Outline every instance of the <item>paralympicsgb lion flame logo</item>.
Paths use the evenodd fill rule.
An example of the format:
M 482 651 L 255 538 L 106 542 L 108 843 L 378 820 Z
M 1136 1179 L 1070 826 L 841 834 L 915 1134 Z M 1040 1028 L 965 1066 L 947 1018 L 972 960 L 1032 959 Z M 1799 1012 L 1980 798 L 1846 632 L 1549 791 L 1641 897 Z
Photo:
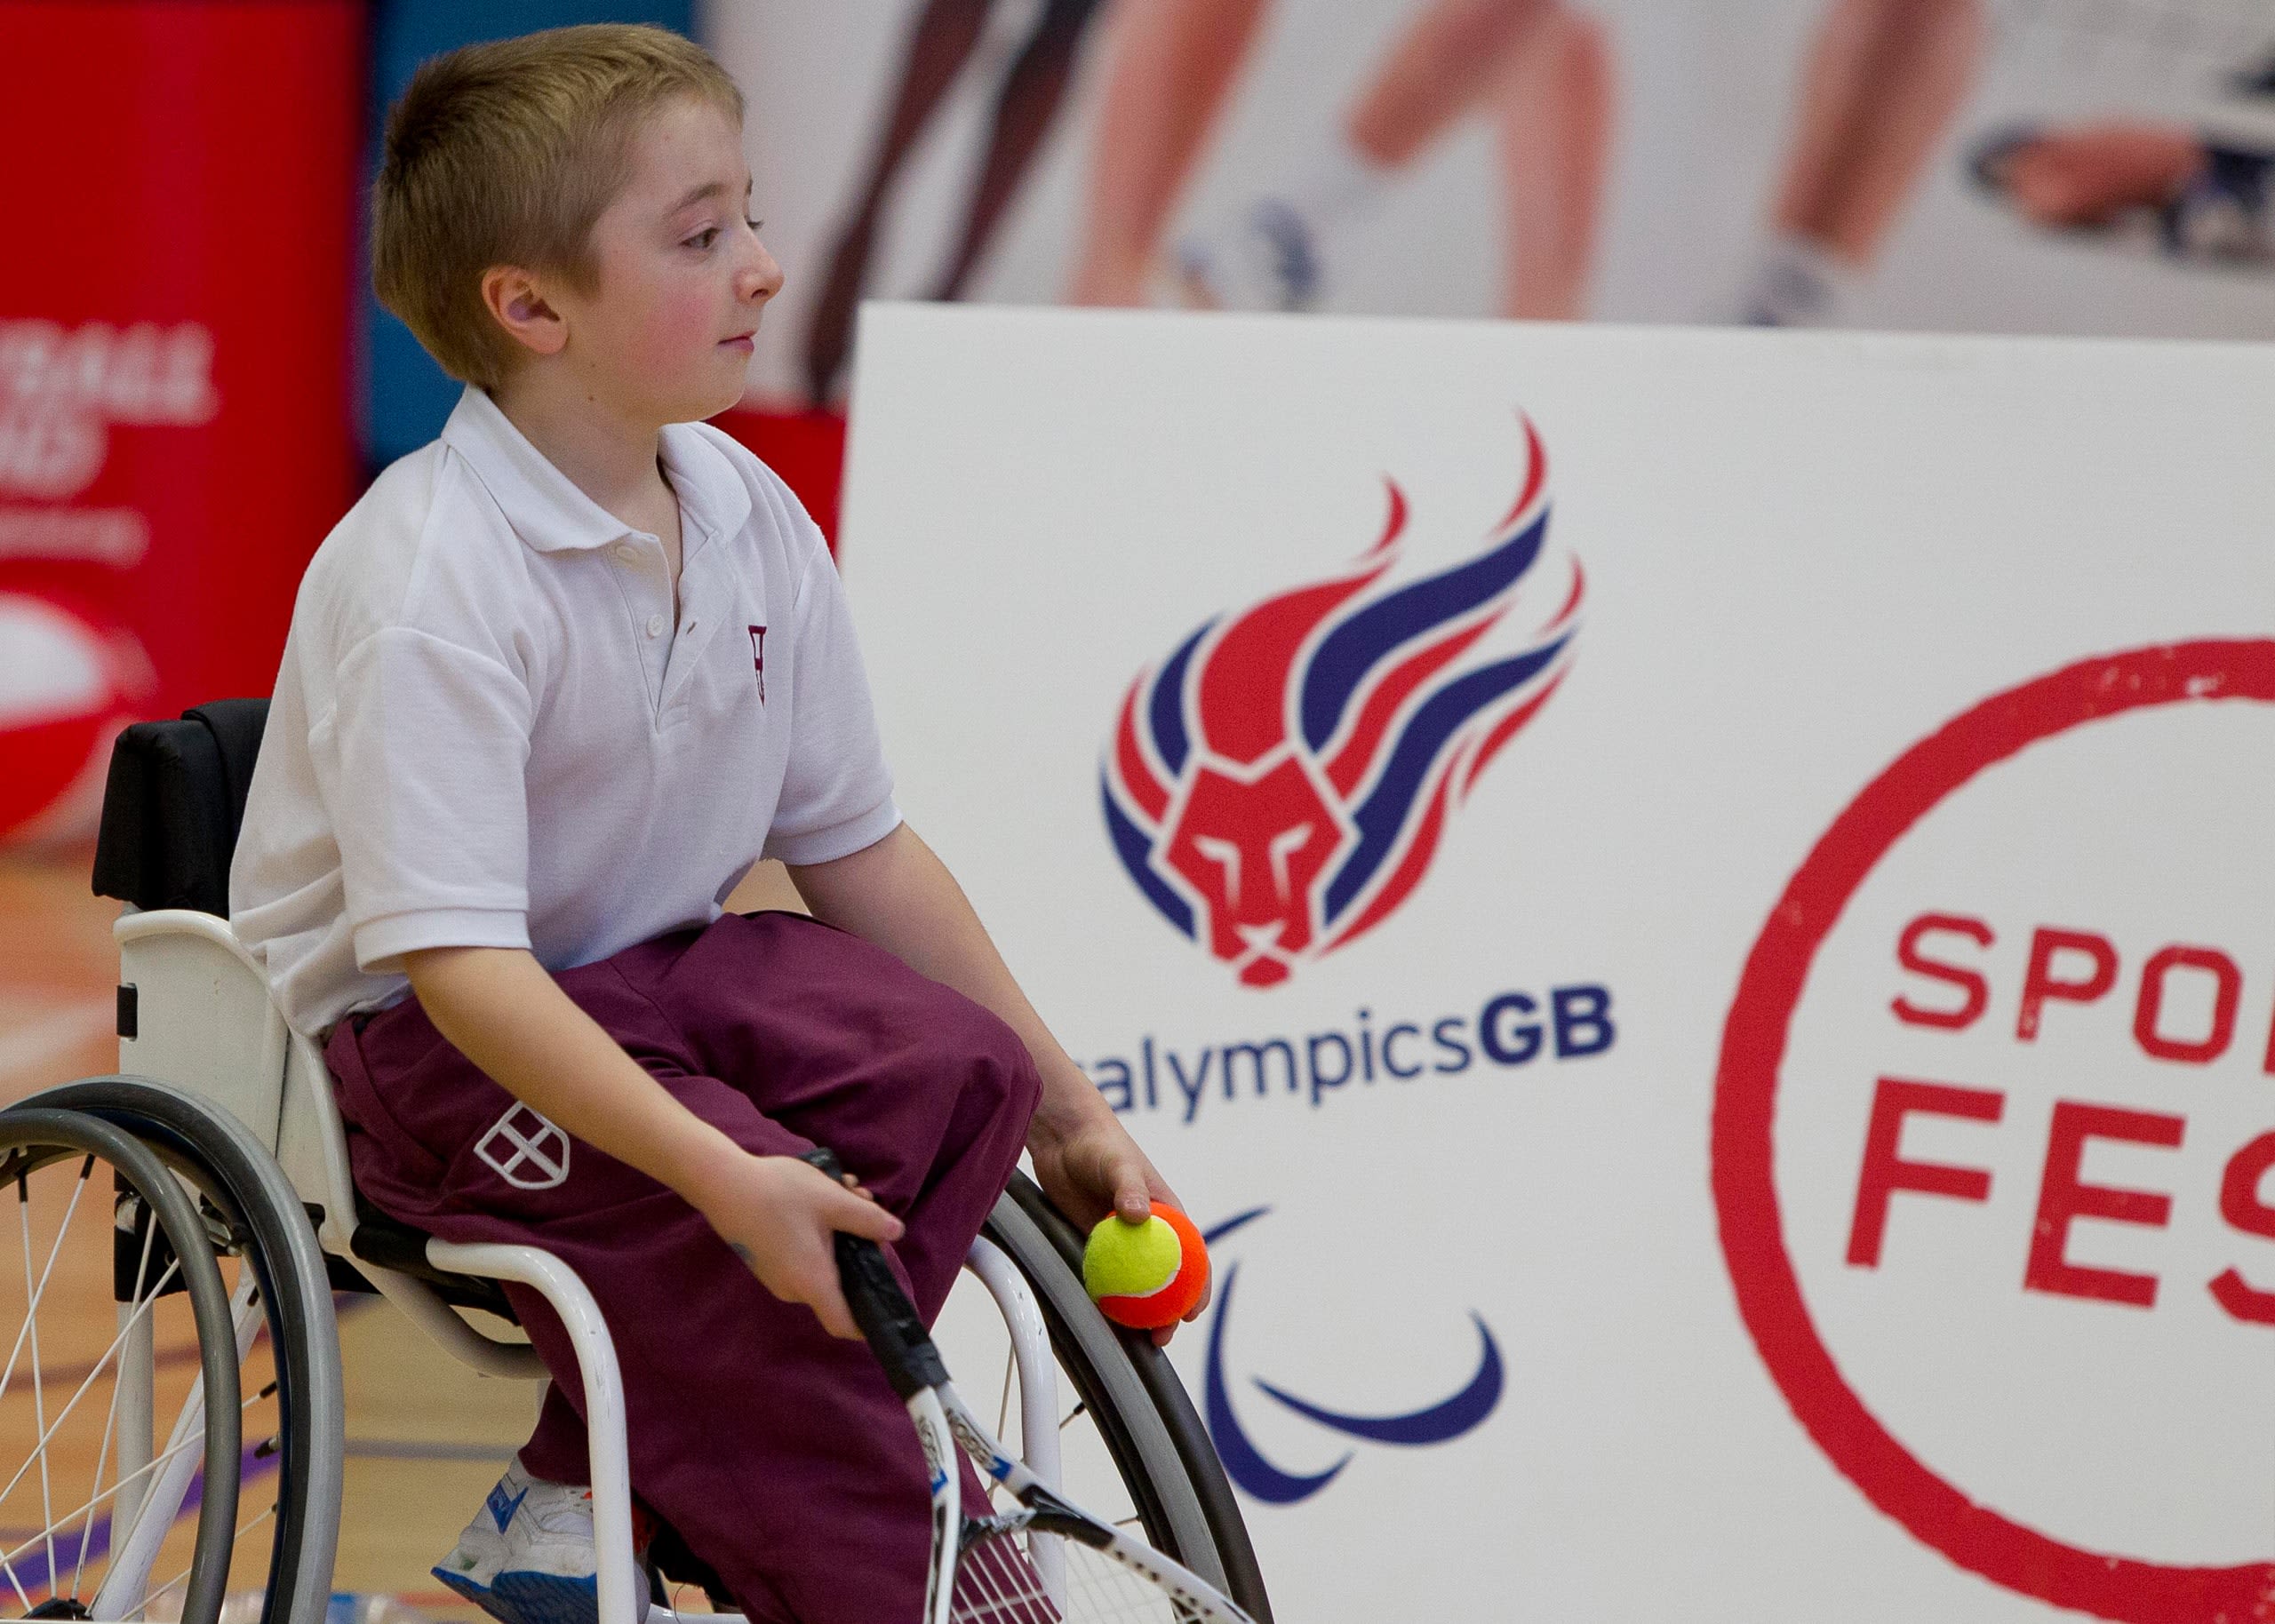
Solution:
M 1566 672 L 1585 585 L 1576 560 L 1548 574 L 1548 591 L 1534 591 L 1548 525 L 1545 451 L 1527 421 L 1528 466 L 1516 503 L 1478 553 L 1416 581 L 1387 583 L 1402 548 L 1408 505 L 1394 482 L 1382 537 L 1343 574 L 1288 591 L 1204 624 L 1128 690 L 1101 775 L 1105 816 L 1116 852 L 1140 891 L 1162 916 L 1257 988 L 1284 982 L 1297 964 L 1338 950 L 1381 922 L 1410 895 L 1431 863 L 1449 811 L 1466 798 L 1486 767 L 1542 707 Z M 1537 603 L 1549 613 L 1529 631 L 1516 609 Z

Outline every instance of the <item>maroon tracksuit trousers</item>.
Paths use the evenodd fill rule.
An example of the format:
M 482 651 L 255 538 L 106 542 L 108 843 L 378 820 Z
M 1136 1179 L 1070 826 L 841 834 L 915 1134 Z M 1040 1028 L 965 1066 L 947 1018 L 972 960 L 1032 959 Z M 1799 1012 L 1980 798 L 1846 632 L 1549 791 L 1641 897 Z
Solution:
M 610 1326 L 625 1385 L 635 1491 L 714 1568 L 753 1619 L 794 1624 L 887 1624 L 921 1617 L 929 1517 L 926 1474 L 908 1418 L 865 1346 L 828 1337 L 809 1309 L 776 1300 L 685 1201 L 643 1174 L 553 1129 L 459 1054 L 411 1000 L 339 1023 L 328 1045 L 357 1186 L 383 1213 L 451 1241 L 534 1243 L 563 1260 L 591 1289 Z M 1017 1161 L 1040 1087 L 1019 1039 L 994 1015 L 863 941 L 790 913 L 763 913 L 671 934 L 559 975 L 563 989 L 680 1101 L 754 1154 L 796 1154 L 826 1143 L 906 1226 L 895 1253 L 919 1310 L 930 1321 Z M 554 1380 L 522 1461 L 533 1476 L 570 1484 L 588 1481 L 581 1382 L 565 1331 L 537 1294 L 511 1284 L 506 1289 Z

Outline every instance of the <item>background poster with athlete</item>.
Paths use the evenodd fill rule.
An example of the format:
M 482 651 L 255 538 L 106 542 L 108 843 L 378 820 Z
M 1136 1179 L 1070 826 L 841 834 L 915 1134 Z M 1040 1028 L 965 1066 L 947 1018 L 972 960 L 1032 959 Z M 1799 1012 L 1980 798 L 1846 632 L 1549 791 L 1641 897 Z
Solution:
M 1736 0 L 1685 8 L 1627 0 L 963 0 L 824 8 L 754 0 L 704 12 L 703 28 L 754 97 L 748 137 L 772 246 L 792 273 L 753 372 L 756 399 L 830 402 L 840 396 L 861 296 L 1664 322 L 1757 322 L 1914 329 L 2191 337 L 2275 337 L 2275 9 L 2262 0 Z
M 500 30 L 634 16 L 689 31 L 716 49 L 746 88 L 759 210 L 788 283 L 761 334 L 747 398 L 720 424 L 760 451 L 834 535 L 856 312 L 863 296 L 1329 312 L 2211 338 L 2275 337 L 2275 0 L 525 0 L 504 9 L 413 0 L 273 7 L 4 4 L 23 72 L 0 93 L 0 147 L 68 152 L 70 163 L 14 165 L 0 198 L 45 246 L 0 266 L 0 742 L 20 768 L 0 785 L 0 846 L 47 849 L 86 838 L 116 727 L 268 681 L 300 563 L 364 478 L 438 433 L 459 390 L 375 305 L 355 315 L 358 151 L 367 185 L 378 116 L 421 57 Z M 93 200 L 155 187 L 175 257 L 159 277 Z M 292 270 L 284 303 L 232 273 L 252 241 Z M 289 57 L 286 101 L 241 93 Z M 285 185 L 243 155 L 274 149 L 295 159 Z
M 2275 1566 L 2275 864 L 2263 831 L 2275 792 L 2275 470 L 2253 402 L 2275 388 L 2269 347 L 980 310 L 909 304 L 874 309 L 859 372 L 842 560 L 905 809 L 954 866 L 1035 1002 L 1213 1236 L 1217 1299 L 1171 1349 L 1242 1499 L 1281 1617 L 1339 1624 L 1388 1619 L 1703 1620 L 2219 1622 L 2264 1612 Z

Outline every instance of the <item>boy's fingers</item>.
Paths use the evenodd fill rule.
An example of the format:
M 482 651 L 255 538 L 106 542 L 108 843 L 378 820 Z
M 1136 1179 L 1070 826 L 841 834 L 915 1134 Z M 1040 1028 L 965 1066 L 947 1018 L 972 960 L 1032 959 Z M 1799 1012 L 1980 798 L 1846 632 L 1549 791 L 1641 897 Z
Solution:
M 861 1333 L 853 1319 L 839 1286 L 832 1281 L 811 1304 L 825 1330 L 832 1336 L 842 1340 L 857 1341 L 861 1339 Z
M 832 1228 L 881 1242 L 897 1241 L 902 1237 L 903 1226 L 897 1217 L 872 1199 L 843 1192 L 832 1202 L 826 1217 Z
M 827 1227 L 881 1241 L 898 1241 L 903 1230 L 899 1221 L 881 1206 L 874 1196 L 850 1173 L 834 1181 L 824 1176 L 829 1193 L 819 1207 L 819 1215 Z
M 1145 1222 L 1151 1212 L 1153 1198 L 1147 1186 L 1143 1162 L 1132 1156 L 1117 1158 L 1112 1169 L 1115 1212 L 1122 1221 L 1133 1224 Z
M 826 1260 L 818 1266 L 783 1278 L 778 1285 L 760 1275 L 761 1284 L 777 1298 L 786 1302 L 802 1302 L 811 1310 L 826 1332 L 834 1337 L 858 1341 L 861 1334 L 851 1316 L 835 1272 L 834 1260 Z M 751 1249 L 738 1241 L 729 1243 L 736 1255 L 758 1273 Z
M 826 1249 L 821 1258 L 808 1269 L 794 1287 L 798 1298 L 807 1303 L 827 1333 L 834 1338 L 855 1340 L 861 1336 L 844 1296 L 833 1255 Z

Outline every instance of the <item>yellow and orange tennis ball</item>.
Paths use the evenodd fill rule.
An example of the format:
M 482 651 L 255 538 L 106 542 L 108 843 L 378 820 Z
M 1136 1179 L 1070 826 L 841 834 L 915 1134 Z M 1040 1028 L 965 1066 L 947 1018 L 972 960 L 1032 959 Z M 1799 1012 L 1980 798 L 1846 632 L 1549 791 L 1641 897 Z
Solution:
M 1146 1222 L 1132 1224 L 1111 1215 L 1092 1229 L 1084 1251 L 1083 1271 L 1086 1287 L 1106 1317 L 1120 1325 L 1142 1330 L 1175 1325 L 1200 1302 L 1209 1287 L 1209 1266 L 1204 1238 L 1183 1212 L 1156 1201 Z

